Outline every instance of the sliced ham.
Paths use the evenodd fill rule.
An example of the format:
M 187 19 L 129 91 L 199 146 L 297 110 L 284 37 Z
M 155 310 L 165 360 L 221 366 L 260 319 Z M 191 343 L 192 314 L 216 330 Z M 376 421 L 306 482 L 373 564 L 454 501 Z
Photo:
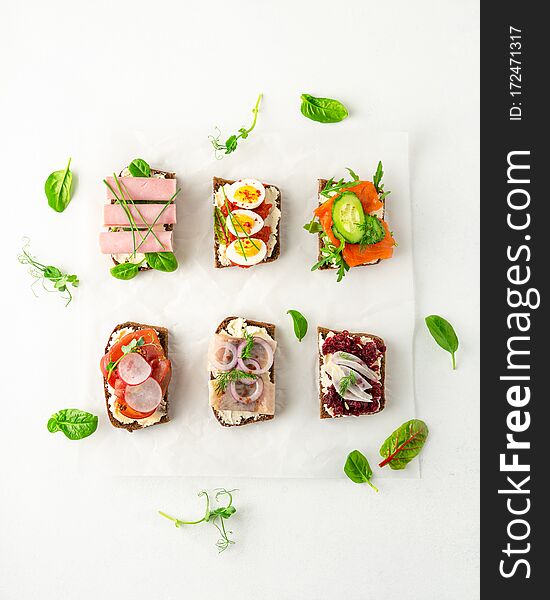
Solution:
M 141 204 L 136 207 L 129 205 L 127 208 L 131 214 L 137 226 L 144 226 L 151 225 L 158 218 L 155 225 L 176 224 L 176 206 L 174 203 L 167 206 L 163 204 Z M 104 227 L 130 226 L 130 223 L 124 207 L 119 204 L 108 204 L 104 206 Z
M 102 254 L 121 254 L 132 253 L 134 250 L 132 231 L 120 231 L 116 232 L 100 232 L 100 246 Z M 145 240 L 138 251 L 139 253 L 156 252 L 172 252 L 172 231 L 157 231 L 156 235 L 162 243 L 164 247 L 162 247 L 154 236 L 150 233 L 146 236 Z M 147 231 L 135 232 L 136 242 L 136 247 L 140 244 Z
M 176 193 L 176 179 L 154 178 L 130 177 L 117 177 L 118 181 L 122 188 L 125 198 L 134 200 L 165 201 L 169 200 Z M 121 196 L 117 183 L 113 177 L 107 177 L 106 180 L 119 197 Z M 108 200 L 116 199 L 114 193 L 106 186 Z

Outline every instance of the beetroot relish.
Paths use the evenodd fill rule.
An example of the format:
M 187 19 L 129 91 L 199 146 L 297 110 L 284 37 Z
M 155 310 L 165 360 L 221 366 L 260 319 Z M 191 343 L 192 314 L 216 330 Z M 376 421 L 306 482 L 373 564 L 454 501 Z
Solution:
M 347 331 L 343 331 L 325 339 L 322 349 L 323 355 L 332 354 L 338 351 L 343 351 L 361 358 L 369 367 L 372 367 L 381 354 L 385 353 L 386 349 L 383 343 L 378 340 L 369 341 L 365 344 L 362 343 L 359 336 L 353 336 Z
M 334 386 L 330 387 L 324 397 L 324 404 L 326 408 L 331 409 L 331 413 L 336 417 L 341 416 L 357 416 L 375 413 L 380 410 L 380 396 L 381 386 L 378 383 L 378 389 L 376 395 L 373 388 L 373 398 L 372 402 L 353 401 L 343 400 L 336 390 Z
M 360 336 L 351 335 L 348 331 L 343 331 L 325 339 L 322 349 L 323 355 L 332 354 L 338 351 L 346 352 L 360 358 L 373 370 L 378 372 L 380 367 L 374 364 L 386 350 L 385 344 L 378 340 L 369 341 L 365 345 L 361 341 Z M 335 417 L 342 416 L 356 416 L 376 413 L 381 409 L 382 387 L 380 382 L 369 380 L 372 386 L 369 392 L 372 396 L 372 401 L 368 402 L 344 400 L 338 393 L 333 385 L 328 388 L 323 400 L 325 405 Z

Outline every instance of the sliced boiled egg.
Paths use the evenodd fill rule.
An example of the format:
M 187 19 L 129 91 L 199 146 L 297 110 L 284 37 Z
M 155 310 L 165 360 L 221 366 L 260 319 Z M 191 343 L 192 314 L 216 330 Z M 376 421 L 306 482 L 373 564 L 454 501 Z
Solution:
M 241 208 L 248 209 L 252 209 L 258 207 L 265 200 L 265 188 L 262 183 L 254 179 L 241 179 L 230 185 L 227 193 L 229 201 L 230 201 Z
M 259 263 L 266 257 L 267 251 L 266 245 L 262 240 L 255 238 L 239 238 L 227 246 L 226 253 L 228 259 L 235 264 L 242 266 L 251 266 Z
M 227 227 L 231 233 L 237 237 L 243 237 L 252 236 L 261 230 L 264 225 L 264 220 L 256 213 L 250 210 L 239 209 L 237 210 L 233 210 L 226 220 Z

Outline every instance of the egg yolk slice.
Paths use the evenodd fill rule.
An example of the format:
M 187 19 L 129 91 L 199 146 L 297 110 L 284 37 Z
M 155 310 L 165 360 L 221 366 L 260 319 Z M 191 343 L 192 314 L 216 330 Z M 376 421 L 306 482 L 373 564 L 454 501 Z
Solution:
M 245 204 L 253 204 L 257 203 L 261 195 L 261 191 L 251 185 L 243 185 L 235 190 L 234 195 L 235 201 Z
M 243 239 L 242 242 L 242 247 L 240 243 L 235 244 L 235 250 L 238 255 L 242 257 L 253 257 L 257 255 L 261 251 L 262 247 L 261 243 L 255 240 Z

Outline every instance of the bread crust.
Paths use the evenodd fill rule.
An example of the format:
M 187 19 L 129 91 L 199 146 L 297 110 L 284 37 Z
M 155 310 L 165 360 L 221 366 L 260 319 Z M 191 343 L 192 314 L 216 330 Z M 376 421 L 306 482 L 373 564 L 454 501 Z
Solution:
M 151 175 L 162 174 L 167 179 L 176 179 L 176 174 L 173 172 L 164 171 L 156 169 L 151 168 Z M 147 271 L 153 269 L 148 265 L 142 266 L 139 267 L 139 271 Z M 165 224 L 164 227 L 165 231 L 173 231 L 173 224 Z M 111 258 L 114 264 L 116 265 L 120 264 L 114 257 L 112 254 Z M 146 204 L 148 201 L 136 201 L 136 204 Z M 116 200 L 112 199 L 110 204 L 115 204 Z M 119 177 L 121 177 L 122 170 L 119 174 Z M 109 227 L 109 231 L 113 230 Z M 171 202 L 174 203 L 174 200 Z
M 229 424 L 224 422 L 221 418 L 218 411 L 212 407 L 212 410 L 215 417 L 220 424 L 225 427 L 238 427 L 252 423 L 256 423 L 273 419 L 275 415 L 260 415 L 257 418 L 251 417 L 242 420 L 237 424 Z M 246 324 L 259 327 L 264 327 L 272 338 L 275 339 L 275 334 L 276 326 L 270 323 L 255 321 L 246 318 Z M 236 316 L 231 316 L 226 318 L 220 323 L 216 329 L 216 333 L 219 333 L 226 328 L 229 322 L 237 318 Z M 275 361 L 269 371 L 270 377 L 273 384 L 275 384 Z M 214 379 L 212 373 L 210 373 L 210 380 Z
M 258 264 L 262 264 L 275 261 L 280 256 L 280 227 L 281 221 L 279 220 L 275 233 L 276 237 L 276 243 L 273 249 L 271 256 L 266 258 Z M 214 226 L 214 264 L 216 268 L 225 268 L 234 267 L 237 265 L 223 265 L 219 260 L 218 251 L 219 245 Z M 225 184 L 231 184 L 235 182 L 235 180 L 229 180 L 217 177 L 213 177 L 213 195 L 215 195 L 218 189 Z M 278 197 L 276 201 L 276 207 L 281 211 L 281 189 L 272 184 L 263 183 L 264 187 L 274 187 L 278 192 Z
M 125 429 L 131 433 L 138 429 L 144 429 L 170 421 L 169 414 L 169 394 L 167 389 L 163 399 L 166 405 L 166 413 L 158 422 L 143 428 L 137 420 L 130 423 L 122 423 L 115 418 L 110 409 L 109 404 L 109 396 L 107 380 L 104 377 L 104 390 L 107 413 L 113 426 L 118 428 Z M 105 349 L 105 355 L 109 350 L 109 344 L 111 339 L 114 334 L 122 329 L 127 328 L 143 329 L 150 328 L 154 329 L 157 333 L 160 342 L 166 356 L 168 359 L 168 329 L 164 327 L 147 325 L 129 321 L 118 325 L 114 328 L 109 337 Z
M 324 397 L 321 382 L 321 369 L 323 362 L 323 356 L 318 343 L 318 356 L 319 388 L 320 419 L 330 419 L 341 418 L 332 416 L 324 409 Z M 381 378 L 380 382 L 382 387 L 382 392 L 380 402 L 380 409 L 376 412 L 357 416 L 369 416 L 377 414 L 385 408 L 386 401 L 385 388 L 385 380 L 386 352 L 382 356 L 380 370 Z M 317 341 L 321 333 L 326 340 L 327 334 L 331 332 L 335 334 L 341 333 L 341 331 L 318 326 L 317 329 Z M 379 341 L 385 345 L 384 340 L 378 336 L 370 333 L 350 333 L 350 335 L 359 337 L 366 336 Z
M 321 234 L 318 234 L 318 260 L 320 261 L 323 257 L 321 250 L 323 246 L 322 241 Z M 325 179 L 319 179 L 318 182 L 318 196 L 324 188 L 329 181 Z M 333 270 L 337 268 L 328 264 L 319 267 L 319 270 Z M 355 266 L 359 267 L 373 266 L 379 263 L 381 259 L 379 259 L 374 262 Z M 384 206 L 383 211 L 382 218 L 384 218 L 386 205 L 384 198 L 383 202 Z

